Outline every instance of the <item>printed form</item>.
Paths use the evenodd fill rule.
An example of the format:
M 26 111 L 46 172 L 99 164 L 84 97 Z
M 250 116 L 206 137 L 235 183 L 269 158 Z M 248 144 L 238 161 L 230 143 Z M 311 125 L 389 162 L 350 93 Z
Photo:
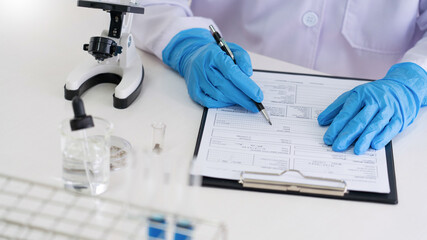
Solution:
M 298 170 L 306 176 L 318 177 L 344 180 L 349 190 L 385 193 L 390 193 L 385 149 L 377 150 L 369 149 L 364 155 L 355 155 L 352 148 L 342 152 L 335 152 L 323 142 L 323 136 L 328 127 L 320 127 L 317 122 L 317 116 L 341 94 L 366 81 L 303 75 L 295 75 L 282 73 L 260 72 L 255 71 L 252 79 L 262 88 L 264 95 L 264 105 L 271 118 L 273 126 L 270 126 L 260 113 L 251 113 L 242 108 L 237 106 L 219 109 L 209 109 L 205 123 L 197 157 L 193 169 L 193 174 L 217 178 L 239 180 L 242 171 L 277 173 L 290 169 Z

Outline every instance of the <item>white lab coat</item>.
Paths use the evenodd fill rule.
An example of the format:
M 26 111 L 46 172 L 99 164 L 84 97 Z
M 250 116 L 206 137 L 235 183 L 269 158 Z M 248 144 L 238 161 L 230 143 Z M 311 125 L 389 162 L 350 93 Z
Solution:
M 152 1 L 142 0 L 146 7 L 145 15 L 134 15 L 132 31 L 136 40 L 137 47 L 150 52 L 161 58 L 163 50 L 173 36 L 182 30 L 197 27 L 206 28 L 214 22 L 226 40 L 237 43 L 247 50 L 331 74 L 376 79 L 383 77 L 391 65 L 401 61 L 413 61 L 427 70 L 427 38 L 425 32 L 427 28 L 427 0 L 270 0 L 193 0 L 190 6 L 187 0 Z

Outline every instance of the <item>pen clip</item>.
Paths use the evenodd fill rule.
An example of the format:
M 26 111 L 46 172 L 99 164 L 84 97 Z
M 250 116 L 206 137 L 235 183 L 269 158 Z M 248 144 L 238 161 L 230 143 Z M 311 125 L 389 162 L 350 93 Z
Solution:
M 223 47 L 225 48 L 225 52 L 230 56 L 234 63 L 236 63 L 234 55 L 226 42 L 221 38 L 221 42 L 223 43 Z
M 226 42 L 221 36 L 215 29 L 213 25 L 209 25 L 209 28 L 212 35 L 217 43 L 220 47 L 226 54 L 230 56 L 234 63 L 236 63 L 234 55 Z

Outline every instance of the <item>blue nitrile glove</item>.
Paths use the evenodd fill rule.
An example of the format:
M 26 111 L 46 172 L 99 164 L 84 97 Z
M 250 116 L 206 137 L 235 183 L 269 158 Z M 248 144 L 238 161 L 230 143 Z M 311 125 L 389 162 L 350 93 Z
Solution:
M 370 146 L 374 149 L 380 149 L 386 145 L 392 138 L 413 122 L 418 113 L 420 107 L 427 105 L 427 75 L 426 71 L 415 63 L 406 62 L 397 64 L 392 66 L 384 78 L 358 86 L 340 96 L 318 116 L 318 124 L 325 125 L 331 124 L 325 134 L 324 139 L 325 144 L 332 145 L 333 151 L 344 151 L 356 140 L 354 150 L 355 154 L 363 154 Z
M 250 58 L 247 52 L 239 46 L 232 43 L 228 43 L 235 57 L 236 63 L 217 45 L 209 30 L 198 28 L 192 29 L 184 30 L 175 35 L 165 48 L 162 53 L 163 62 L 178 72 L 186 81 L 189 94 L 193 100 L 204 106 L 211 108 L 216 108 L 229 106 L 237 104 L 253 112 L 258 111 L 251 99 L 260 103 L 263 99 L 263 94 L 259 87 L 249 77 L 253 74 Z

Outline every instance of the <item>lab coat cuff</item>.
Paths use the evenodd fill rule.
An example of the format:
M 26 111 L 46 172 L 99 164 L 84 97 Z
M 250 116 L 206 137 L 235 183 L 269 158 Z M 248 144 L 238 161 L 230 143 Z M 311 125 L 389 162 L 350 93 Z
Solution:
M 427 36 L 425 33 L 424 37 L 417 42 L 416 45 L 406 52 L 400 61 L 401 63 L 406 62 L 411 62 L 416 64 L 423 68 L 423 69 L 427 71 Z
M 153 49 L 153 53 L 159 58 L 163 61 L 162 54 L 163 51 L 175 35 L 184 30 L 195 28 L 203 28 L 209 30 L 209 25 L 213 25 L 215 26 L 214 22 L 210 19 L 197 17 L 183 17 L 177 19 L 173 22 L 171 24 L 167 29 L 165 29 L 157 45 Z

